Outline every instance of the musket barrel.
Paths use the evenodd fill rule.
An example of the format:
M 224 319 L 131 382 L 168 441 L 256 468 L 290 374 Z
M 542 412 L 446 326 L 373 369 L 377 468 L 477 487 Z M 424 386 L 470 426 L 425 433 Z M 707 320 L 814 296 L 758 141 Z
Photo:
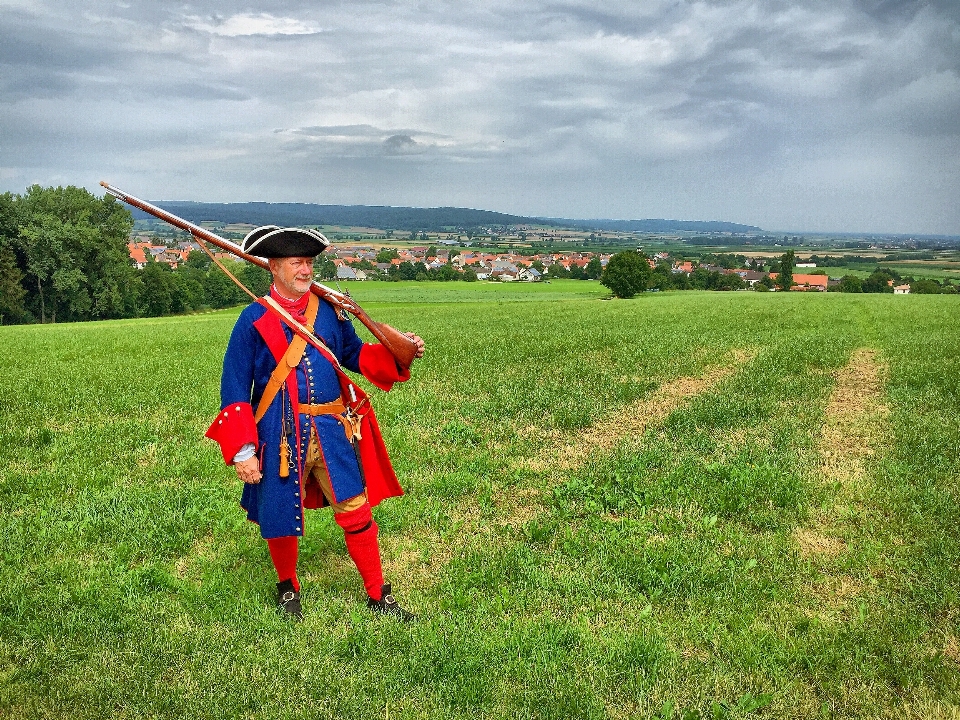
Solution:
M 391 326 L 373 321 L 354 300 L 313 280 L 310 290 L 319 297 L 352 314 L 388 349 L 402 367 L 409 368 L 416 356 L 416 345 L 411 339 Z M 127 193 L 103 181 L 99 182 L 110 195 L 218 247 L 262 268 L 269 270 L 268 262 L 262 258 L 248 254 L 238 245 L 204 228 Z
M 269 269 L 267 261 L 262 258 L 245 253 L 240 246 L 203 228 L 158 207 L 124 192 L 102 180 L 101 184 L 110 195 L 150 214 L 168 223 L 204 240 L 245 260 L 265 269 Z

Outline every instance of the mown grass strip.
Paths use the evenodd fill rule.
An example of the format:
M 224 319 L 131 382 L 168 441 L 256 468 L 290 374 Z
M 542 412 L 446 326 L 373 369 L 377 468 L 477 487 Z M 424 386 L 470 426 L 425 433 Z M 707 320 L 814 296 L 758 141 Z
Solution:
M 663 384 L 648 397 L 621 408 L 611 409 L 608 415 L 584 430 L 560 439 L 541 459 L 541 465 L 554 470 L 567 471 L 578 469 L 592 457 L 602 456 L 609 452 L 624 438 L 641 436 L 647 429 L 662 422 L 674 411 L 693 398 L 710 390 L 756 356 L 756 351 L 752 349 L 737 349 L 730 353 L 729 363 L 708 366 L 700 375 L 679 377 Z
M 889 369 L 875 349 L 859 348 L 851 356 L 850 360 L 836 375 L 835 385 L 825 409 L 825 421 L 819 443 L 821 458 L 821 471 L 826 482 L 835 482 L 848 487 L 865 479 L 868 473 L 865 461 L 874 455 L 884 436 L 885 426 L 890 411 L 885 402 L 884 388 Z
M 835 557 L 843 551 L 845 544 L 842 538 L 836 536 L 843 531 L 837 525 L 846 513 L 855 512 L 851 505 L 871 479 L 867 462 L 873 458 L 889 429 L 887 423 L 890 412 L 884 398 L 884 386 L 889 370 L 875 349 L 859 348 L 853 352 L 847 364 L 835 374 L 835 384 L 824 410 L 824 419 L 817 443 L 818 461 L 817 478 L 833 492 L 833 503 L 815 512 L 811 527 L 798 528 L 795 534 L 802 555 Z
M 829 499 L 811 514 L 809 526 L 796 529 L 795 535 L 802 557 L 810 560 L 823 576 L 808 587 L 819 617 L 828 617 L 845 613 L 863 592 L 871 577 L 856 577 L 845 571 L 843 557 L 849 544 L 861 541 L 856 525 L 869 503 L 873 478 L 868 462 L 877 456 L 883 440 L 889 433 L 890 410 L 885 401 L 885 382 L 890 370 L 874 348 L 859 348 L 852 353 L 848 363 L 835 374 L 835 384 L 824 410 L 824 420 L 816 446 L 819 454 L 818 480 L 826 486 Z

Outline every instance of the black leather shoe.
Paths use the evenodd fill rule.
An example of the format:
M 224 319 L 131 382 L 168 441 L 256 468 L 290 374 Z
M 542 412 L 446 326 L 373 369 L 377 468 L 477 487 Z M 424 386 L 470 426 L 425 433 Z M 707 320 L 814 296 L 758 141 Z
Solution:
M 298 621 L 302 621 L 303 617 L 300 599 L 300 593 L 294 589 L 293 581 L 289 579 L 277 584 L 278 598 L 278 609 L 291 616 Z
M 391 615 L 404 622 L 411 622 L 417 619 L 415 615 L 402 608 L 391 593 L 391 584 L 388 583 L 381 586 L 381 600 L 378 601 L 368 597 L 367 603 L 367 607 L 377 613 L 385 615 Z

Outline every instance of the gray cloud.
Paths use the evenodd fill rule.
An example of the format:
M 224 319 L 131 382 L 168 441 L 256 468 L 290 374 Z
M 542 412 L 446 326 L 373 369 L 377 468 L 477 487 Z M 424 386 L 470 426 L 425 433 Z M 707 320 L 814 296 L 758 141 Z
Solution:
M 338 137 L 342 136 L 351 137 L 382 137 L 385 132 L 371 125 L 363 124 L 357 125 L 329 126 L 315 126 L 293 129 L 292 133 L 316 137 Z
M 413 138 L 408 135 L 392 135 L 383 141 L 382 145 L 384 153 L 390 155 L 400 155 L 416 153 L 420 150 L 418 143 Z
M 103 174 L 147 197 L 207 200 L 275 200 L 432 205 L 459 204 L 527 214 L 734 220 L 776 229 L 822 229 L 960 233 L 957 145 L 960 137 L 960 7 L 956 2 L 808 1 L 509 2 L 502 0 L 418 3 L 261 1 L 242 6 L 207 0 L 184 6 L 143 2 L 0 0 L 0 178 L 5 189 L 20 191 L 29 182 L 95 185 Z

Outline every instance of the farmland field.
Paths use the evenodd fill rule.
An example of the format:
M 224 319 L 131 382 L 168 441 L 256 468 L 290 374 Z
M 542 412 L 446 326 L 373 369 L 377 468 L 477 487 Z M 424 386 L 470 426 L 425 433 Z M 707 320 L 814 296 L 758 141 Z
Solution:
M 185 317 L 0 329 L 0 717 L 513 718 L 742 717 L 803 718 L 957 717 L 960 710 L 960 306 L 956 297 L 779 293 L 661 293 L 611 302 L 597 283 L 569 281 L 540 286 L 451 283 L 368 283 L 350 287 L 372 317 L 424 336 L 429 350 L 407 383 L 373 400 L 406 495 L 377 508 L 386 573 L 399 599 L 422 616 L 410 627 L 369 615 L 340 531 L 326 510 L 309 515 L 301 555 L 305 623 L 286 623 L 273 609 L 275 575 L 259 533 L 238 511 L 239 483 L 202 434 L 218 408 L 219 364 L 238 309 Z

